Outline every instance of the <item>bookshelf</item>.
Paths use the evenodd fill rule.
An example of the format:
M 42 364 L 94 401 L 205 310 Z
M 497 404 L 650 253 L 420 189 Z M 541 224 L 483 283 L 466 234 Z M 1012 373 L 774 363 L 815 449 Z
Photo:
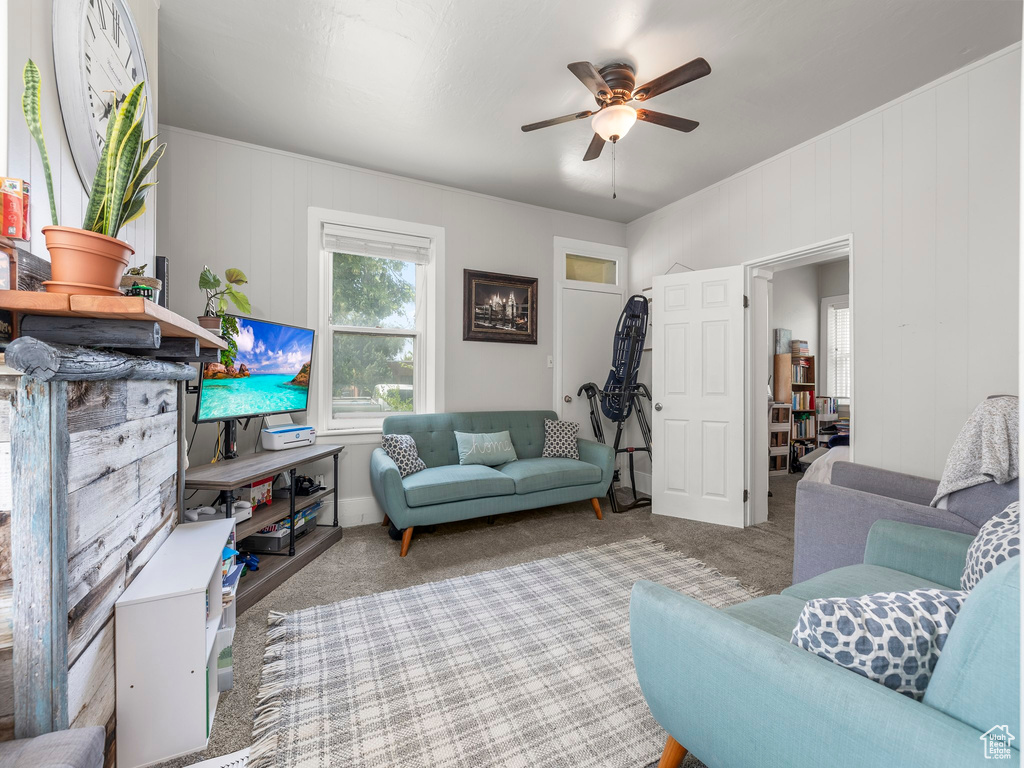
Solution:
M 790 354 L 790 364 L 792 400 L 791 441 L 792 447 L 791 456 L 793 461 L 817 448 L 818 436 L 818 423 L 816 405 L 816 363 L 814 355 L 804 354 Z
M 769 431 L 769 476 L 786 475 L 790 470 L 790 458 L 791 446 L 790 442 L 791 426 L 791 404 L 777 402 L 772 404 L 770 408 Z

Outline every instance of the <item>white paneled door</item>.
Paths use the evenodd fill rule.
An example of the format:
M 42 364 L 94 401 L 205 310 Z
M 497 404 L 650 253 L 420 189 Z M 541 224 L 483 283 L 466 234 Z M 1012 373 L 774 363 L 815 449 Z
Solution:
M 562 340 L 559 367 L 564 390 L 557 409 L 562 419 L 580 423 L 580 437 L 593 439 L 587 395 L 577 395 L 580 386 L 592 382 L 603 389 L 612 361 L 612 350 L 616 326 L 624 304 L 623 294 L 561 288 L 561 328 Z
M 655 402 L 653 417 L 653 513 L 739 527 L 744 526 L 744 325 L 743 266 L 730 267 L 654 277 L 653 284 L 653 394 Z

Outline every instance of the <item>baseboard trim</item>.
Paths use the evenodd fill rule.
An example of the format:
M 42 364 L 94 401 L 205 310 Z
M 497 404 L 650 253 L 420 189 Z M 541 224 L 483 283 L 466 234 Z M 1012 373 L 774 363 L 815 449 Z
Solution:
M 343 527 L 352 527 L 371 524 L 378 524 L 384 520 L 384 513 L 373 496 L 363 497 L 345 498 L 339 499 L 339 524 Z M 323 506 L 318 516 L 318 523 L 323 524 L 330 524 L 333 520 L 333 500 L 329 498 L 324 501 Z
M 635 472 L 636 486 L 637 492 L 648 495 L 652 495 L 652 478 L 651 473 Z M 628 471 L 624 473 L 620 473 L 624 486 L 629 487 L 629 476 Z

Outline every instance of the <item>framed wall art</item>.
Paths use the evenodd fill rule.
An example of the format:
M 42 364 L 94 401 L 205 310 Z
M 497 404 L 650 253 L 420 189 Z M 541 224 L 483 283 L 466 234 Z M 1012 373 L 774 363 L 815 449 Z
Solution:
M 469 270 L 464 270 L 464 301 L 463 340 L 512 343 L 537 344 L 537 301 L 538 279 L 512 275 Z

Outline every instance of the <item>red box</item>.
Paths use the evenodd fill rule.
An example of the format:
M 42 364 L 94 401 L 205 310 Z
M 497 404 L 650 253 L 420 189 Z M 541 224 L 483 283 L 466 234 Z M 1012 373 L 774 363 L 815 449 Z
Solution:
M 2 229 L 0 229 L 0 235 L 11 238 L 24 239 L 24 200 L 23 181 L 19 179 L 0 177 L 0 195 L 2 195 Z
M 23 198 L 23 222 L 21 239 L 26 240 L 30 240 L 31 236 L 30 213 L 30 183 L 27 181 L 23 181 L 22 200 Z

